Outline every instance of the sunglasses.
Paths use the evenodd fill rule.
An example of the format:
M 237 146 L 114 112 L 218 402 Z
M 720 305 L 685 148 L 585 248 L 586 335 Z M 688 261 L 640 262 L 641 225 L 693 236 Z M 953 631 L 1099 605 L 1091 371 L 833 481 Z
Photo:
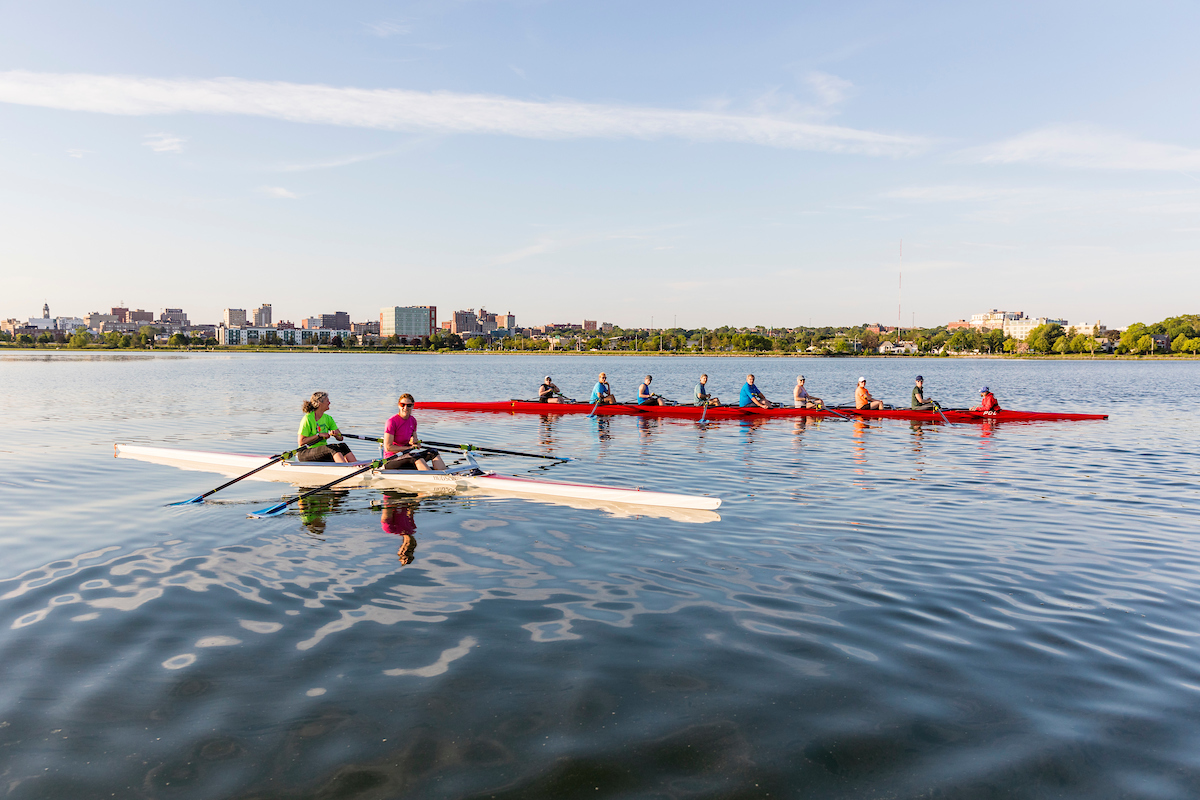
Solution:
M 414 406 L 414 403 L 399 403 L 398 405 L 401 407 L 406 407 L 410 408 Z

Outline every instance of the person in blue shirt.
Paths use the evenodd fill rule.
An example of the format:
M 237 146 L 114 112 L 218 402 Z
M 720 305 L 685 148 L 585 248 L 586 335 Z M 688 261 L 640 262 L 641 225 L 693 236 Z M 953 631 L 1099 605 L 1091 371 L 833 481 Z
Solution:
M 616 403 L 615 398 L 611 392 L 607 379 L 606 373 L 601 372 L 598 377 L 598 381 L 594 387 L 592 392 L 590 401 L 594 404 L 600 404 L 607 405 Z
M 744 407 L 748 407 L 753 405 L 762 408 L 770 408 L 769 402 L 755 384 L 755 376 L 749 373 L 746 377 L 746 382 L 741 389 L 739 400 L 739 406 Z
M 706 386 L 708 379 L 707 374 L 702 374 L 694 390 L 695 405 L 711 407 L 720 404 L 719 398 L 709 393 Z
M 638 392 L 638 405 L 662 405 L 662 399 L 657 395 L 650 391 L 650 385 L 653 379 L 651 375 L 646 375 L 642 384 L 639 385 Z

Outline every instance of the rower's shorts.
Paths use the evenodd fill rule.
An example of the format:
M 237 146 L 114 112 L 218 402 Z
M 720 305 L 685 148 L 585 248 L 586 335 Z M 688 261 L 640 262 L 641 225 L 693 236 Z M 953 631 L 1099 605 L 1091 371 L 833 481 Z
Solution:
M 931 402 L 928 403 L 913 405 L 911 410 L 918 411 L 923 411 L 936 410 L 936 404 Z
M 300 450 L 297 454 L 298 461 L 309 462 L 331 462 L 335 461 L 334 453 L 339 453 L 343 455 L 350 455 L 351 451 L 348 445 L 342 442 L 336 442 L 332 444 L 327 443 L 317 447 Z
M 415 463 L 418 459 L 430 462 L 439 455 L 438 451 L 432 448 L 427 448 L 417 451 L 411 451 L 398 456 L 387 461 L 384 466 L 384 470 L 416 470 L 417 468 Z

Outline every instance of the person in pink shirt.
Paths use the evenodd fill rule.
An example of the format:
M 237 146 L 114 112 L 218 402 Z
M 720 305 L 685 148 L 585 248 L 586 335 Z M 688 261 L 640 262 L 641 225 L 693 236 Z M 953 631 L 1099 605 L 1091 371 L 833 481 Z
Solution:
M 385 426 L 384 449 L 389 458 L 384 467 L 387 470 L 445 470 L 446 466 L 437 451 L 431 448 L 421 448 L 417 433 L 417 423 L 412 413 L 415 400 L 411 394 L 405 393 L 398 400 L 398 414 L 390 418 Z

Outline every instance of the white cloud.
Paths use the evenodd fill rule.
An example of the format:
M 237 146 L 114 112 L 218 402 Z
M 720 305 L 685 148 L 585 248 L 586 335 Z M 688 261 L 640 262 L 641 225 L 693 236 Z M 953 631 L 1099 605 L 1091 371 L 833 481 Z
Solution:
M 830 74 L 817 71 L 812 71 L 805 76 L 805 80 L 814 91 L 822 105 L 831 107 L 839 105 L 845 101 L 853 87 L 853 83 L 849 81 Z
M 154 152 L 165 153 L 181 153 L 183 150 L 183 145 L 186 140 L 168 133 L 161 133 L 147 134 L 144 138 L 143 144 L 151 148 Z
M 341 157 L 305 164 L 291 164 L 275 167 L 273 171 L 286 172 L 299 172 L 340 167 L 371 160 L 395 154 L 401 151 L 397 149 Z
M 1090 169 L 1176 171 L 1200 169 L 1200 149 L 1135 139 L 1121 134 L 1085 126 L 1057 126 L 1034 131 L 998 143 L 961 151 L 959 159 L 981 163 L 1034 163 L 1065 167 Z
M 406 35 L 411 32 L 411 27 L 403 23 L 392 21 L 377 21 L 379 22 L 364 23 L 370 33 L 381 38 L 388 38 L 398 35 Z
M 593 104 L 568 101 L 536 102 L 499 96 L 392 89 L 363 89 L 222 78 L 207 80 L 178 80 L 62 73 L 0 72 L 0 102 L 97 113 L 136 115 L 195 113 L 253 115 L 298 122 L 401 131 L 496 134 L 542 139 L 603 138 L 661 139 L 674 138 L 703 142 L 732 142 L 773 147 L 878 156 L 909 156 L 927 149 L 931 142 L 923 137 L 874 132 L 838 126 L 791 121 L 771 116 Z
M 87 150 L 81 149 L 68 149 L 67 153 L 69 157 L 82 159 L 84 155 L 91 152 Z
M 265 187 L 260 187 L 259 191 L 267 196 L 279 199 L 298 199 L 300 195 L 281 187 Z

